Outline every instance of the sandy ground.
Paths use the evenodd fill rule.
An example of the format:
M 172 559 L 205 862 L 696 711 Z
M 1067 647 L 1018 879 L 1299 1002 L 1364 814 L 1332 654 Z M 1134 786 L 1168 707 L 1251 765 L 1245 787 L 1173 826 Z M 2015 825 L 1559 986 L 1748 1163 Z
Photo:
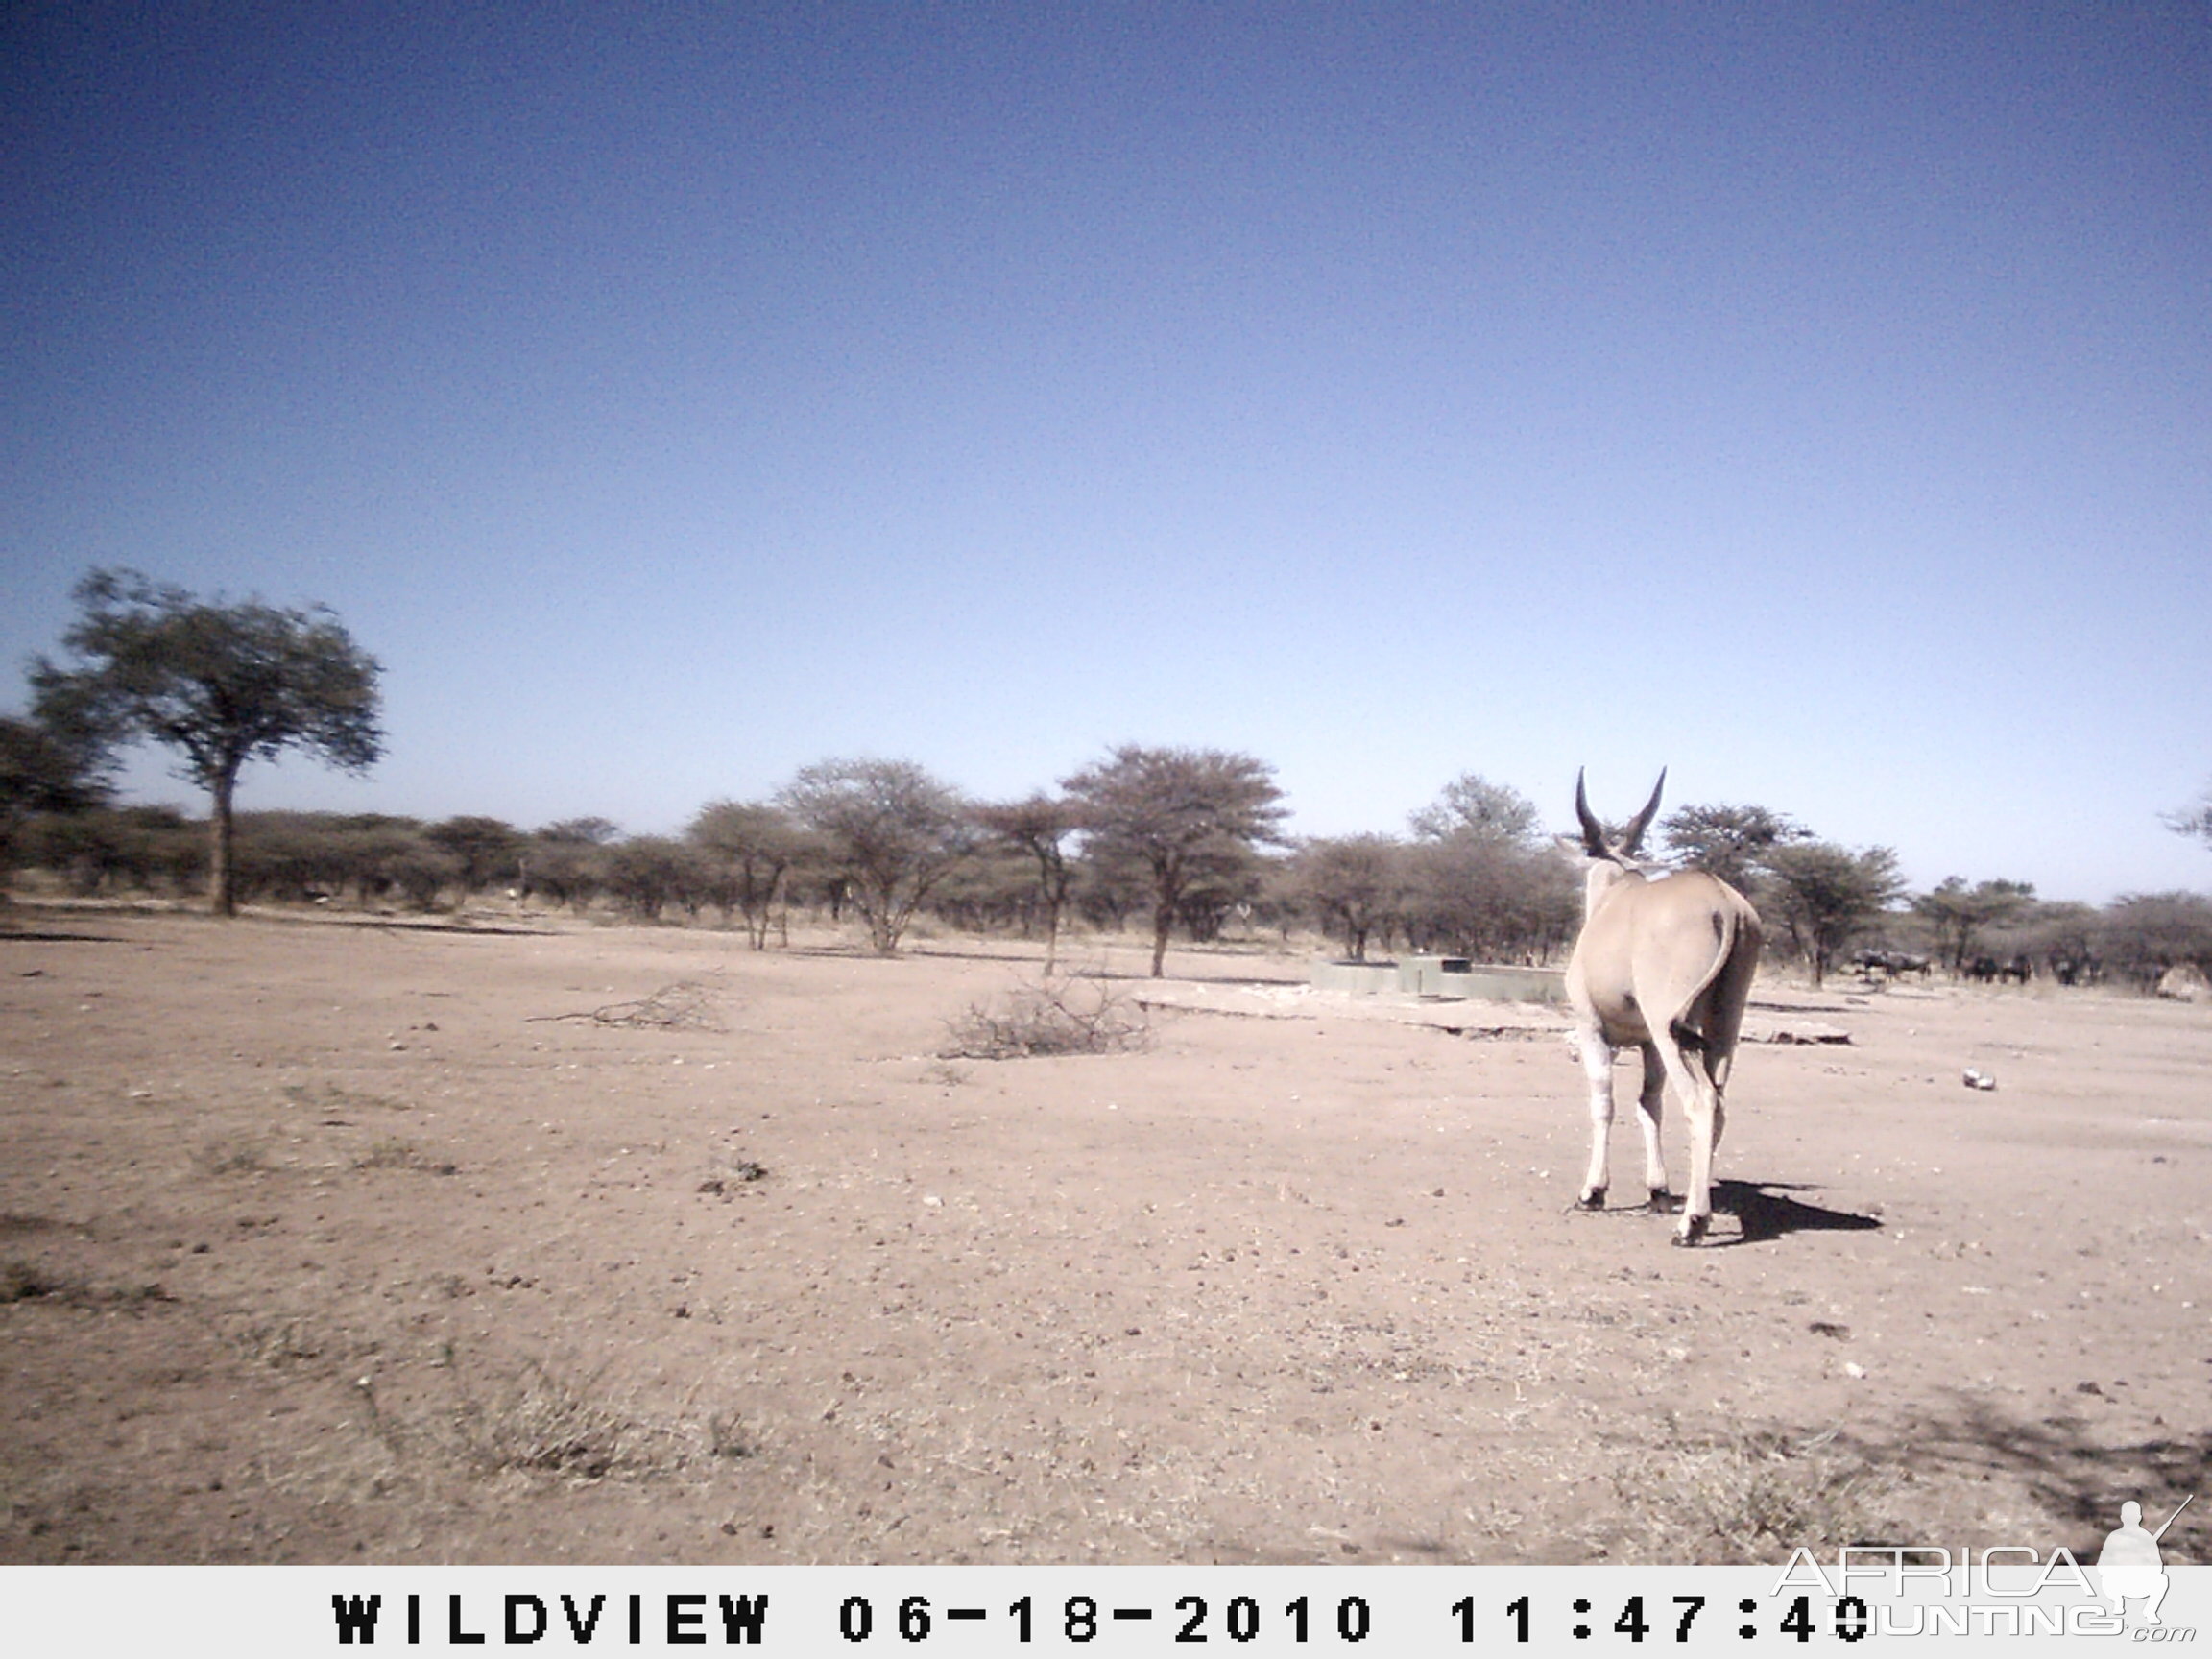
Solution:
M 1740 1057 L 1712 1241 L 1673 1250 L 1663 1216 L 1569 1213 L 1586 1137 L 1579 1075 L 1551 1015 L 1475 1004 L 1390 1008 L 1305 991 L 1302 960 L 1258 949 L 1178 953 L 1156 987 L 1135 944 L 1072 951 L 1154 1005 L 1143 1052 L 1005 1061 L 943 1060 L 949 1020 L 1035 975 L 1036 953 L 1009 941 L 926 940 L 892 962 L 833 947 L 751 953 L 736 935 L 511 919 L 456 929 L 21 905 L 0 915 L 0 1553 L 7 1561 L 1215 1562 L 1718 1560 L 1854 1538 L 2093 1549 L 2130 1497 L 2154 1520 L 2212 1481 L 2212 1010 L 2057 990 L 1760 990 L 1755 1024 L 1848 1032 L 1851 1042 L 1750 1045 Z M 2212 1559 L 2202 1498 L 2166 1539 L 2168 1560 Z M 1614 1194 L 1635 1194 L 1640 1166 L 1629 1121 L 1616 1128 Z M 626 1025 L 593 1016 L 685 984 Z

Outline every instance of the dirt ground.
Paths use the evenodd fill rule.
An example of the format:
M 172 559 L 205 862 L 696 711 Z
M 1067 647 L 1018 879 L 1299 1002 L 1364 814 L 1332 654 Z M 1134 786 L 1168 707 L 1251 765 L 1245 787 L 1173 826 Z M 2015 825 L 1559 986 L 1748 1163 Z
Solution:
M 2155 1525 L 2212 1461 L 2212 1009 L 2055 989 L 1760 988 L 1754 1022 L 1848 1032 L 1851 1042 L 1748 1045 L 1739 1059 L 1712 1240 L 1674 1250 L 1661 1215 L 1570 1213 L 1586 1137 L 1579 1075 L 1554 1017 L 1471 1003 L 1394 1008 L 1304 990 L 1304 959 L 1256 947 L 1176 953 L 1155 988 L 1137 943 L 1079 942 L 1070 955 L 1126 998 L 1154 998 L 1142 1052 L 948 1061 L 948 1021 L 1036 976 L 1034 948 L 942 936 L 879 961 L 830 940 L 755 954 L 738 935 L 503 917 L 448 927 L 19 904 L 0 917 L 0 1550 L 7 1562 L 1542 1562 L 1780 1559 L 1788 1546 L 1858 1540 L 2093 1549 L 2130 1497 Z M 2165 1540 L 2169 1561 L 2212 1559 L 2202 1499 Z M 1616 1127 L 1614 1195 L 1641 1196 L 1632 1122 Z

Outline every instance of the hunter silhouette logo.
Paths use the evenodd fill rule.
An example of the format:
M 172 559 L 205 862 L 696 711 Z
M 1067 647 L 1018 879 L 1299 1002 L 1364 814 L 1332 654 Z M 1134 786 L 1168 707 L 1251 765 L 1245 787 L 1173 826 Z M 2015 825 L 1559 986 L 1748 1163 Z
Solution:
M 2111 1601 L 2114 1614 L 2124 1619 L 2128 1601 L 2141 1599 L 2144 1603 L 2142 1618 L 2145 1625 L 2159 1625 L 2157 1611 L 2169 1585 L 2158 1543 L 2194 1498 L 2192 1492 L 2154 1534 L 2141 1527 L 2141 1505 L 2130 1501 L 2121 1506 L 2122 1527 L 2108 1535 L 2097 1559 L 2097 1571 L 2106 1598 Z

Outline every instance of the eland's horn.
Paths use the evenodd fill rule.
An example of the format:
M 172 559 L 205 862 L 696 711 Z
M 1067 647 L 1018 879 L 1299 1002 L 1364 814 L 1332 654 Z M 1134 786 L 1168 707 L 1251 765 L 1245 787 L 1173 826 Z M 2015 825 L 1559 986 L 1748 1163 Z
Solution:
M 1625 826 L 1620 842 L 1621 852 L 1633 856 L 1638 851 L 1643 838 L 1659 806 L 1667 771 L 1663 768 L 1649 799 L 1643 808 Z
M 1585 851 L 1592 857 L 1602 858 L 1608 855 L 1603 829 L 1587 806 L 1583 770 L 1578 768 L 1575 797 L 1575 809 L 1582 830 Z

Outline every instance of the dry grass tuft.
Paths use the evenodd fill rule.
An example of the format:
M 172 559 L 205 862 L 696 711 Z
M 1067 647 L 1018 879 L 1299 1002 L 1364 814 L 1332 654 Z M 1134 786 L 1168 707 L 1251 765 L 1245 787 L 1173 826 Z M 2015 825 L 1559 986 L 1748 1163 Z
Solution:
M 191 1161 L 196 1171 L 206 1176 L 262 1172 L 273 1168 L 267 1140 L 259 1135 L 232 1133 L 210 1138 L 194 1150 Z
M 1897 1476 L 1836 1445 L 1829 1435 L 1802 1444 L 1771 1432 L 1735 1434 L 1699 1443 L 1683 1440 L 1677 1431 L 1672 1441 L 1630 1461 L 1615 1477 L 1627 1530 L 1615 1557 L 1706 1564 L 1757 1564 L 1782 1559 L 1801 1545 L 1824 1555 L 1844 1545 L 1884 1542 L 1895 1528 L 1887 1507 L 1898 1485 Z
M 765 1181 L 771 1172 L 766 1166 L 752 1158 L 733 1153 L 722 1160 L 708 1176 L 701 1181 L 697 1189 L 698 1192 L 726 1196 L 733 1196 L 742 1188 Z
M 1005 1060 L 1014 1058 L 1115 1053 L 1148 1047 L 1152 1034 L 1143 1011 L 1102 981 L 1060 977 L 1019 986 L 998 1001 L 974 1003 L 960 1016 L 946 1022 L 950 1044 L 940 1051 L 940 1059 Z
M 280 1093 L 287 1102 L 303 1109 L 325 1111 L 356 1110 L 406 1111 L 411 1109 L 408 1102 L 393 1096 L 326 1082 L 318 1085 L 295 1083 L 284 1085 Z
M 82 1286 L 33 1262 L 17 1259 L 0 1262 L 0 1303 L 34 1300 L 49 1296 L 66 1294 Z
M 734 1413 L 718 1412 L 709 1414 L 707 1420 L 708 1454 L 712 1457 L 733 1459 L 752 1456 L 758 1448 L 753 1435 L 746 1432 Z
M 255 1361 L 277 1369 L 322 1358 L 327 1346 L 304 1320 L 295 1317 L 276 1317 L 253 1322 L 231 1333 L 231 1340 L 243 1355 Z
M 675 1472 L 691 1460 L 685 1435 L 673 1428 L 640 1421 L 598 1388 L 598 1375 L 578 1382 L 533 1362 L 491 1401 L 467 1400 L 456 1412 L 452 1424 L 457 1448 L 464 1461 L 483 1475 L 515 1472 L 589 1481 L 613 1477 L 641 1478 Z
M 430 1158 L 410 1141 L 397 1137 L 380 1137 L 353 1158 L 353 1166 L 360 1169 L 380 1168 L 408 1169 L 440 1176 L 450 1176 L 457 1173 L 457 1166 L 452 1161 Z
M 49 1301 L 69 1307 L 141 1310 L 145 1305 L 176 1300 L 159 1283 L 100 1286 L 82 1276 L 58 1272 L 18 1257 L 0 1262 L 0 1304 L 29 1301 Z

